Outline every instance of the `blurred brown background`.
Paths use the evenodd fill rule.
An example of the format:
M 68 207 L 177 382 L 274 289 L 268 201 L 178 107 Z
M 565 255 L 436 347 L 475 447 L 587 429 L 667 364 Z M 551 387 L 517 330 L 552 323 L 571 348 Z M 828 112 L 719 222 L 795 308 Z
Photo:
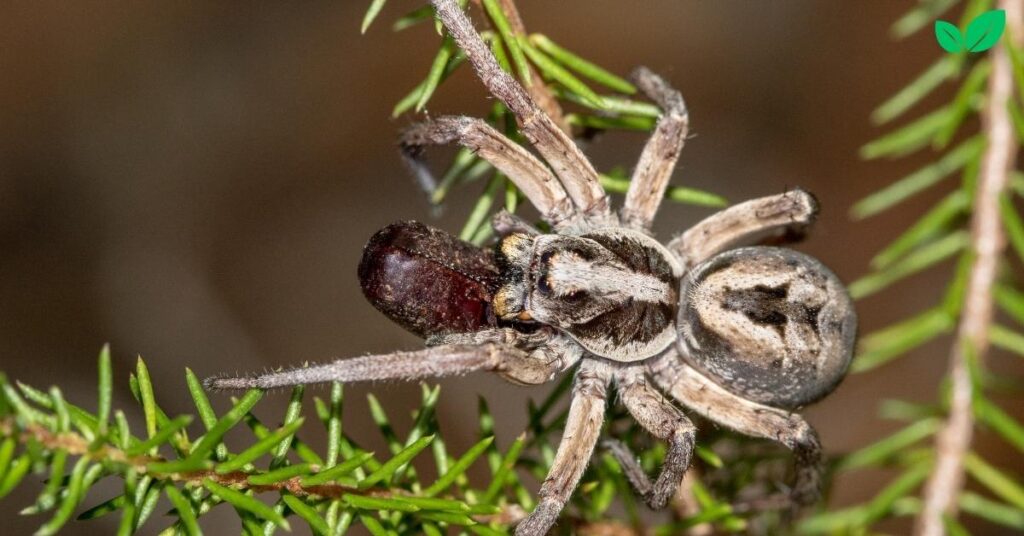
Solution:
M 158 385 L 157 398 L 170 415 L 191 411 L 182 371 L 188 365 L 201 376 L 419 346 L 419 341 L 389 323 L 363 300 L 354 274 L 363 243 L 375 230 L 394 220 L 416 218 L 457 233 L 476 191 L 460 190 L 442 216 L 435 219 L 395 151 L 396 132 L 416 117 L 389 118 L 393 104 L 424 77 L 439 39 L 427 25 L 394 35 L 389 23 L 419 3 L 393 0 L 365 37 L 358 28 L 368 1 L 214 3 L 210 2 L 5 2 L 0 9 L 0 370 L 39 387 L 58 383 L 72 400 L 91 408 L 95 389 L 95 355 L 104 341 L 113 343 L 119 407 L 132 405 L 125 381 L 138 353 L 145 356 Z M 856 148 L 881 132 L 868 122 L 870 110 L 941 54 L 928 30 L 903 44 L 891 41 L 887 27 L 912 3 L 884 1 L 700 2 L 696 1 L 520 0 L 525 25 L 621 74 L 642 63 L 666 75 L 688 100 L 694 137 L 687 144 L 673 182 L 708 189 L 738 201 L 801 186 L 816 192 L 823 205 L 822 220 L 802 249 L 821 258 L 848 282 L 865 272 L 868 258 L 942 193 L 941 187 L 882 217 L 853 224 L 846 214 L 851 202 L 927 162 L 927 154 L 894 162 L 861 162 Z M 874 373 L 850 377 L 833 397 L 806 411 L 832 453 L 855 448 L 894 429 L 895 424 L 876 420 L 877 403 L 886 398 L 932 401 L 946 365 L 948 340 L 942 340 Z M 521 389 L 489 376 L 445 381 L 440 414 L 455 452 L 473 443 L 476 394 L 485 394 L 498 416 L 500 445 L 506 446 L 525 424 L 524 399 L 543 396 L 549 388 Z M 933 305 L 950 269 L 946 265 L 859 304 L 863 333 Z M 485 114 L 489 104 L 481 85 L 464 68 L 435 98 L 430 113 Z M 605 136 L 586 149 L 600 169 L 634 163 L 644 138 L 638 133 Z M 372 446 L 380 444 L 366 414 L 365 385 L 347 389 L 346 431 Z M 836 506 L 864 501 L 886 480 L 883 472 L 861 471 L 842 480 L 832 499 Z M 403 433 L 420 394 L 416 385 L 374 386 Z M 14 515 L 38 489 L 34 479 L 20 496 L 0 502 L 5 534 L 28 534 L 44 520 Z M 666 239 L 710 211 L 666 203 L 655 230 Z M 978 440 L 1004 467 L 1023 470 L 1019 460 L 983 432 Z M 69 526 L 67 533 L 108 533 L 115 519 Z M 212 532 L 238 530 L 232 515 L 225 511 L 213 515 Z M 286 400 L 279 394 L 263 402 L 260 414 L 273 421 Z M 1020 361 L 997 355 L 993 366 L 1020 375 Z M 950 98 L 951 87 L 929 103 Z

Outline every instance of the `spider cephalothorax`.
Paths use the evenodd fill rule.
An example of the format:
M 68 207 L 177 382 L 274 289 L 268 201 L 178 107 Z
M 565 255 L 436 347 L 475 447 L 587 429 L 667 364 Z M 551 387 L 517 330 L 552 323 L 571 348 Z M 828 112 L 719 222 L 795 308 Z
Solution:
M 676 339 L 674 324 L 678 303 L 678 284 L 682 269 L 678 260 L 663 246 L 642 233 L 626 229 L 614 228 L 590 231 L 577 236 L 512 234 L 500 241 L 497 250 L 504 284 L 495 296 L 495 312 L 504 319 L 530 319 L 562 330 L 592 354 L 613 360 L 626 362 L 646 359 L 661 352 Z
M 438 16 L 492 94 L 505 103 L 544 162 L 482 121 L 465 117 L 441 117 L 410 127 L 402 136 L 401 147 L 417 173 L 428 173 L 419 158 L 425 146 L 456 143 L 475 151 L 511 180 L 540 213 L 553 232 L 546 235 L 514 216 L 499 212 L 493 223 L 499 239 L 493 250 L 478 248 L 417 222 L 396 223 L 375 234 L 365 249 L 358 275 L 367 299 L 395 322 L 427 340 L 427 349 L 339 360 L 327 364 L 248 377 L 211 378 L 206 385 L 216 389 L 272 388 L 297 384 L 431 378 L 488 370 L 519 384 L 542 384 L 575 366 L 577 370 L 565 430 L 534 511 L 516 527 L 517 535 L 536 535 L 548 532 L 581 478 L 600 435 L 609 387 L 614 385 L 621 401 L 641 427 L 668 444 L 663 466 L 653 483 L 623 444 L 610 440 L 605 443 L 651 508 L 661 508 L 677 488 L 691 461 L 696 431 L 688 417 L 660 393 L 664 392 L 694 413 L 746 435 L 779 441 L 795 452 L 795 481 L 789 493 L 757 501 L 760 507 L 804 506 L 819 497 L 821 450 L 815 431 L 792 410 L 830 393 L 845 374 L 852 356 L 856 317 L 846 291 L 835 275 L 813 258 L 791 250 L 749 244 L 781 243 L 802 235 L 818 211 L 813 196 L 800 189 L 735 205 L 703 220 L 664 246 L 648 233 L 686 136 L 689 117 L 681 96 L 654 73 L 640 67 L 632 76 L 636 86 L 664 110 L 635 170 L 622 210 L 615 215 L 593 167 L 567 134 L 533 102 L 527 91 L 502 69 L 454 0 L 432 0 Z

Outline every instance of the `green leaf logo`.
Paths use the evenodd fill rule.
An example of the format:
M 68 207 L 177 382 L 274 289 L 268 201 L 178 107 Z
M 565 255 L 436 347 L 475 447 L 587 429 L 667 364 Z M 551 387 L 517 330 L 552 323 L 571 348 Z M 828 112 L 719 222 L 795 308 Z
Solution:
M 940 46 L 946 51 L 952 53 L 956 53 L 966 49 L 963 45 L 963 37 L 956 26 L 946 21 L 939 20 L 935 22 L 935 32 L 936 38 Z
M 979 53 L 990 49 L 997 44 L 1005 29 L 1005 10 L 992 10 L 981 14 L 969 23 L 966 32 L 966 36 L 954 25 L 946 21 L 936 20 L 934 28 L 937 42 L 946 52 L 955 53 L 965 51 L 973 53 Z
M 994 47 L 1004 32 L 1006 19 L 1005 10 L 992 10 L 984 13 L 975 18 L 968 26 L 966 33 L 965 46 L 968 51 L 973 52 L 982 52 Z

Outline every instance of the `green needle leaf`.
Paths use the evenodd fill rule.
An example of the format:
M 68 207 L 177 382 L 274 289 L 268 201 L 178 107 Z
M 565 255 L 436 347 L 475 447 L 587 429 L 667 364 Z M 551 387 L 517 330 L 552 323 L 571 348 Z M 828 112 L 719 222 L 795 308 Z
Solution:
M 965 492 L 960 495 L 959 504 L 963 511 L 1001 525 L 1024 531 L 1024 509 L 1015 508 L 983 497 L 971 492 Z
M 957 190 L 945 198 L 919 220 L 873 258 L 871 262 L 872 267 L 878 270 L 888 267 L 908 252 L 922 243 L 937 236 L 947 229 L 953 220 L 965 213 L 970 203 L 970 196 L 962 190 Z
M 414 107 L 420 100 L 422 94 L 426 87 L 427 81 L 424 80 L 398 102 L 395 106 L 392 112 L 392 118 L 397 117 Z M 466 58 L 460 51 L 455 54 L 448 63 L 444 70 L 439 83 L 444 81 Z
M 147 437 L 151 437 L 155 434 L 158 425 L 157 416 L 157 411 L 153 388 L 148 369 L 140 355 L 137 360 L 137 365 L 136 376 L 138 385 L 140 400 L 143 406 L 147 433 Z
M 213 494 L 222 500 L 232 505 L 240 510 L 251 513 L 259 519 L 270 521 L 279 527 L 283 528 L 287 531 L 290 531 L 290 526 L 287 520 L 279 513 L 269 506 L 258 500 L 250 496 L 243 493 L 216 483 L 210 479 L 203 480 L 203 486 Z
M 1000 213 L 1010 242 L 1019 259 L 1024 262 L 1024 222 L 1014 206 L 1009 196 L 1002 194 L 999 199 L 1000 205 Z
M 39 536 L 49 536 L 57 533 L 60 529 L 69 519 L 82 498 L 82 492 L 87 468 L 88 468 L 90 461 L 86 456 L 79 459 L 72 471 L 66 493 L 62 502 L 55 514 L 51 519 L 37 530 L 35 534 Z
M 652 130 L 656 124 L 656 119 L 649 117 L 626 116 L 608 117 L 592 115 L 583 115 L 572 113 L 566 115 L 566 119 L 571 125 L 601 130 L 611 130 L 616 129 L 642 131 L 645 132 Z
M 343 437 L 342 422 L 343 396 L 343 385 L 337 382 L 333 382 L 331 387 L 330 402 L 330 409 L 327 424 L 328 446 L 326 461 L 327 466 L 335 465 L 339 454 Z
M 283 421 L 285 426 L 300 420 L 304 390 L 304 386 L 300 385 L 293 388 Z M 294 433 L 283 438 L 276 448 L 270 465 L 271 469 L 279 467 L 285 463 L 287 454 L 293 442 Z
M 1001 326 L 995 325 L 990 328 L 989 337 L 990 342 L 995 346 L 1024 357 L 1024 336 Z
M 464 514 L 447 512 L 421 512 L 419 515 L 420 518 L 431 520 L 451 525 L 468 526 L 475 525 L 476 521 Z
M 665 197 L 670 200 L 681 203 L 714 208 L 723 208 L 728 206 L 728 201 L 723 197 L 713 193 L 691 188 L 675 186 L 670 186 L 666 191 Z
M 937 133 L 934 142 L 934 148 L 944 148 L 950 142 L 962 122 L 974 105 L 980 101 L 980 90 L 986 81 L 991 70 L 991 64 L 987 61 L 980 61 L 972 70 L 966 81 L 962 85 L 955 98 L 952 105 L 952 110 L 942 130 Z
M 872 114 L 872 120 L 878 124 L 884 124 L 900 116 L 924 98 L 943 82 L 953 77 L 959 72 L 960 62 L 955 56 L 945 56 L 937 61 L 907 86 L 877 108 Z
M 856 203 L 851 210 L 853 217 L 861 219 L 874 215 L 888 209 L 935 184 L 944 178 L 962 168 L 970 161 L 980 155 L 985 145 L 985 139 L 980 136 L 975 136 L 951 150 L 939 160 L 924 167 L 908 176 L 869 196 Z
M 251 484 L 259 486 L 265 485 L 269 485 L 296 477 L 308 475 L 310 472 L 310 464 L 302 464 L 290 465 L 262 474 L 249 476 L 248 480 Z
M 526 38 L 519 38 L 519 45 L 533 63 L 547 77 L 563 85 L 570 91 L 579 95 L 593 106 L 604 110 L 605 105 L 601 97 L 584 83 L 532 45 Z
M 299 418 L 283 426 L 271 434 L 264 437 L 251 446 L 229 460 L 218 465 L 215 470 L 217 473 L 222 474 L 242 469 L 246 465 L 254 461 L 261 456 L 278 447 L 281 443 L 289 438 L 302 426 L 304 419 Z
M 364 34 L 383 8 L 387 0 L 373 0 L 364 16 L 361 27 L 361 33 Z
M 429 498 L 448 488 L 458 477 L 462 475 L 475 460 L 486 451 L 493 441 L 495 437 L 491 436 L 480 441 L 472 447 L 450 467 L 448 471 L 443 475 L 433 484 L 422 493 Z
M 934 25 L 935 35 L 940 46 L 946 51 L 952 53 L 957 53 L 965 50 L 964 39 L 959 30 L 955 25 L 945 21 L 937 20 Z
M 471 509 L 467 504 L 459 500 L 434 498 L 430 497 L 404 496 L 400 496 L 400 500 L 407 503 L 412 504 L 423 510 L 462 512 L 467 512 Z
M 368 531 L 374 536 L 393 536 L 390 532 L 386 530 L 382 524 L 375 518 L 369 515 L 360 515 L 360 520 Z
M 626 94 L 634 94 L 638 91 L 633 84 L 588 61 L 556 44 L 546 36 L 541 34 L 534 34 L 529 37 L 532 44 L 555 60 L 586 77 L 615 91 Z
M 488 214 L 504 182 L 503 178 L 500 174 L 496 173 L 488 182 L 483 194 L 477 201 L 468 218 L 459 236 L 463 241 L 470 241 L 480 228 L 485 222 Z
M 62 433 L 69 431 L 71 421 L 67 405 L 59 388 L 54 386 L 49 389 L 50 396 L 57 418 L 57 431 Z
M 191 536 L 197 536 L 202 534 L 197 521 L 192 505 L 181 493 L 174 485 L 169 485 L 163 489 L 168 498 L 176 510 L 177 514 L 186 533 Z
M 373 457 L 373 452 L 365 452 L 356 455 L 356 456 L 337 465 L 323 470 L 311 476 L 306 477 L 302 479 L 302 486 L 309 487 L 325 484 L 336 480 L 351 473 L 356 469 L 364 465 L 367 461 Z
M 445 70 L 457 49 L 454 39 L 450 35 L 446 35 L 443 39 L 442 44 L 433 62 L 426 79 L 422 87 L 415 107 L 416 111 L 421 111 L 425 106 L 444 77 Z
M 860 352 L 851 365 L 850 372 L 859 373 L 875 368 L 953 328 L 954 320 L 942 307 L 938 307 L 863 337 L 860 343 Z
M 429 5 L 425 5 L 412 11 L 398 19 L 392 26 L 392 30 L 396 32 L 401 31 L 431 18 L 434 13 L 433 7 Z
M 997 44 L 1003 33 L 1006 21 L 1005 10 L 993 10 L 981 14 L 968 25 L 963 43 L 965 49 L 974 53 L 986 51 Z
M 882 518 L 892 509 L 894 503 L 914 490 L 930 475 L 932 467 L 930 463 L 921 463 L 907 471 L 879 492 L 867 505 L 865 516 L 867 524 Z
M 98 360 L 98 368 L 99 382 L 98 395 L 97 418 L 99 429 L 98 431 L 100 436 L 105 436 L 109 426 L 109 419 L 111 410 L 112 392 L 112 371 L 110 345 L 106 343 L 101 350 Z
M 50 476 L 45 488 L 36 501 L 36 505 L 39 511 L 44 511 L 53 507 L 57 500 L 64 477 L 64 471 L 68 455 L 67 451 L 56 451 L 50 462 Z
M 189 456 L 190 460 L 197 460 L 205 458 L 221 440 L 225 434 L 239 422 L 256 404 L 263 397 L 263 391 L 254 389 L 249 391 L 207 432 L 198 443 L 194 445 Z
M 0 481 L 2 481 L 10 466 L 17 443 L 13 437 L 6 437 L 0 445 Z
M 996 405 L 983 397 L 979 397 L 972 402 L 974 410 L 979 419 L 985 424 L 994 430 L 1008 442 L 1024 454 L 1024 427 L 1008 414 Z
M 965 467 L 970 475 L 995 494 L 1015 507 L 1024 509 L 1024 488 L 1008 476 L 1005 471 L 999 469 L 989 464 L 974 453 L 969 453 L 964 460 Z
M 893 434 L 861 449 L 843 458 L 837 465 L 837 470 L 848 470 L 863 467 L 883 464 L 909 447 L 934 434 L 941 426 L 941 419 L 931 418 L 916 422 Z
M 129 503 L 126 495 L 122 494 L 114 497 L 87 510 L 75 518 L 82 521 L 96 519 L 117 511 L 123 510 Z
M 497 0 L 483 0 L 482 3 L 485 10 L 498 32 L 502 41 L 507 48 L 521 80 L 527 86 L 532 85 L 530 69 L 517 36 L 513 32 L 510 24 Z
M 483 501 L 489 503 L 494 501 L 505 485 L 508 478 L 512 472 L 519 457 L 525 445 L 526 434 L 524 433 L 519 435 L 509 448 L 504 457 L 503 457 L 497 470 L 494 474 L 492 480 L 484 494 Z
M 946 105 L 890 133 L 884 135 L 864 145 L 860 150 L 861 158 L 868 160 L 884 157 L 896 157 L 906 155 L 928 145 L 936 135 L 949 121 L 954 112 L 951 105 Z
M 27 474 L 32 465 L 32 458 L 27 454 L 23 454 L 12 464 L 3 476 L 2 480 L 0 480 L 0 499 L 9 494 L 21 481 L 23 477 Z
M 902 39 L 909 36 L 926 27 L 940 15 L 958 2 L 955 0 L 931 0 L 933 1 L 920 2 L 913 8 L 897 20 L 891 28 L 891 32 L 894 37 Z
M 852 283 L 848 287 L 851 296 L 855 299 L 861 299 L 880 290 L 901 279 L 925 269 L 951 257 L 965 248 L 970 244 L 970 235 L 965 231 L 959 231 L 921 247 L 908 255 L 904 258 L 881 271 L 870 274 Z
M 707 191 L 684 187 L 673 186 L 666 189 L 665 198 L 675 202 L 717 208 L 728 206 L 728 201 L 723 197 Z M 628 191 L 630 180 L 605 174 L 600 174 L 599 178 L 606 191 L 610 193 L 624 193 Z
M 409 503 L 390 497 L 375 497 L 352 494 L 343 494 L 342 499 L 352 507 L 365 510 L 390 510 L 404 512 L 415 512 L 419 511 L 419 507 Z
M 314 532 L 318 534 L 325 535 L 330 534 L 330 529 L 326 521 L 317 512 L 314 508 L 295 496 L 285 494 L 281 498 L 290 509 L 306 521 Z
M 147 440 L 127 449 L 125 453 L 129 456 L 137 456 L 145 453 L 165 443 L 179 430 L 185 427 L 192 422 L 193 417 L 189 415 L 183 415 L 172 420 L 165 426 L 161 427 L 159 431 Z
M 358 485 L 360 489 L 366 489 L 383 480 L 390 478 L 399 467 L 413 459 L 416 455 L 430 444 L 435 436 L 431 435 L 419 439 L 411 445 L 398 453 L 379 468 L 364 479 Z
M 1008 286 L 997 286 L 994 293 L 995 299 L 1000 308 L 1020 324 L 1024 325 L 1024 293 L 1018 291 Z

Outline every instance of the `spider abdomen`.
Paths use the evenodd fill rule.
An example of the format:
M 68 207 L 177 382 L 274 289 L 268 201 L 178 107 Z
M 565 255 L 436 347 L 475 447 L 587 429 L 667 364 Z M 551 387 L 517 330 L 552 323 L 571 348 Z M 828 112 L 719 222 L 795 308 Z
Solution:
M 490 301 L 498 284 L 498 270 L 494 263 L 492 252 L 473 246 L 445 232 L 414 221 L 393 223 L 375 234 L 365 247 L 358 271 L 361 287 L 368 301 L 397 324 L 423 338 L 438 335 L 474 332 L 497 325 Z
M 792 250 L 768 247 L 751 247 L 724 252 L 697 266 L 686 278 L 681 290 L 683 301 L 678 323 L 681 334 L 679 341 L 690 361 L 725 387 L 752 400 L 777 407 L 794 408 L 814 401 L 831 392 L 844 376 L 852 356 L 856 317 L 848 295 L 836 276 L 817 260 Z

